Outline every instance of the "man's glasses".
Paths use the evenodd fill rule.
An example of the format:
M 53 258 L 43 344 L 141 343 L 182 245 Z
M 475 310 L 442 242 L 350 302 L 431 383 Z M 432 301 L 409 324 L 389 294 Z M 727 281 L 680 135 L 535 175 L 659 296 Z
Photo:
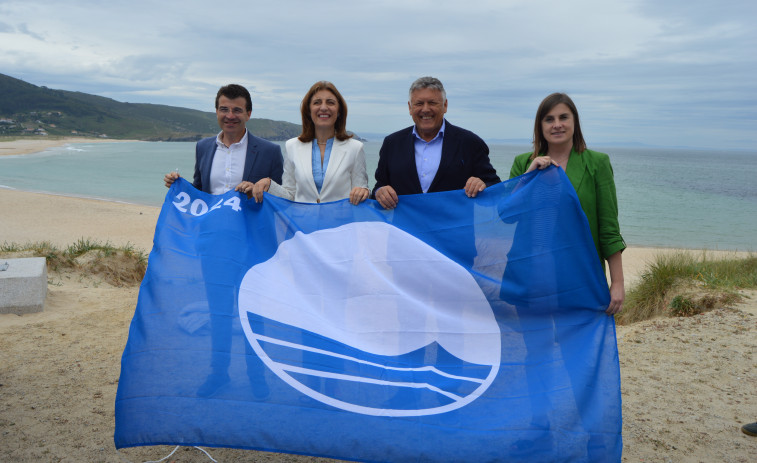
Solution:
M 230 112 L 234 114 L 235 115 L 241 115 L 245 113 L 245 109 L 238 107 L 231 109 L 227 107 L 223 106 L 222 106 L 218 108 L 218 111 L 223 114 L 227 114 Z

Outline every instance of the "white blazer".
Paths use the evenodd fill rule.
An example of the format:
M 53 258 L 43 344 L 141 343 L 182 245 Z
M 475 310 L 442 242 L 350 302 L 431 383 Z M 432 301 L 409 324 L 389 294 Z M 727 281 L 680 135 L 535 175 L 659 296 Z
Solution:
M 294 138 L 286 142 L 286 152 L 284 156 L 284 166 L 281 186 L 272 180 L 269 190 L 271 194 L 298 202 L 315 203 L 336 201 L 348 198 L 353 187 L 368 188 L 368 180 L 363 143 L 351 138 L 343 141 L 335 139 L 333 143 L 320 194 L 317 189 L 312 172 L 312 142 L 304 143 Z

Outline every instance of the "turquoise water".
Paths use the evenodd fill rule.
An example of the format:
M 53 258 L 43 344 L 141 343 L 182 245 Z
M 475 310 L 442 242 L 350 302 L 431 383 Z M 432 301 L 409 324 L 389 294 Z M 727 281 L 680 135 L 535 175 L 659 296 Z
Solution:
M 757 251 L 757 153 L 718 151 L 637 148 L 613 148 L 591 147 L 610 154 L 615 174 L 619 203 L 621 230 L 628 245 Z M 194 143 L 124 142 L 118 143 L 75 144 L 25 156 L 0 156 L 0 186 L 15 189 L 103 199 L 158 206 L 162 204 L 166 191 L 162 179 L 165 173 L 178 168 L 181 174 L 191 180 L 194 167 Z M 507 179 L 514 155 L 530 150 L 528 146 L 490 145 L 492 162 L 502 178 Z M 368 172 L 375 172 L 381 142 L 367 142 L 366 149 Z

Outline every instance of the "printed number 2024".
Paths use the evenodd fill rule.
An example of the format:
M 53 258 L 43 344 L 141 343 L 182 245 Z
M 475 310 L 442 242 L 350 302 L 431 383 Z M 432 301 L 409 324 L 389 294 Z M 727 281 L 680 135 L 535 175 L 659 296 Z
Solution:
M 207 213 L 225 206 L 231 207 L 235 211 L 241 211 L 240 198 L 237 196 L 232 197 L 225 200 L 221 199 L 214 205 L 210 208 L 206 202 L 199 198 L 192 201 L 190 196 L 185 192 L 180 192 L 175 198 L 173 205 L 180 211 L 185 213 L 188 212 L 194 216 L 201 216 Z

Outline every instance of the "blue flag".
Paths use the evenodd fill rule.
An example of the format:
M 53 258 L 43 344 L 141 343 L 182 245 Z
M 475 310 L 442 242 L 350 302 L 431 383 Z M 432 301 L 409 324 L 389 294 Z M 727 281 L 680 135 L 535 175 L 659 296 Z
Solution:
M 259 205 L 234 192 L 216 196 L 200 192 L 180 178 L 169 190 L 157 224 L 153 247 L 124 352 L 115 406 L 115 448 L 149 445 L 192 445 L 254 449 L 362 461 L 416 462 L 505 461 L 542 462 L 620 461 L 622 447 L 620 379 L 614 320 L 604 312 L 610 300 L 606 280 L 576 193 L 561 168 L 550 168 L 489 187 L 473 200 L 460 191 L 402 196 L 396 210 L 384 210 L 373 200 L 354 207 L 347 200 L 319 205 L 295 203 L 268 195 Z

